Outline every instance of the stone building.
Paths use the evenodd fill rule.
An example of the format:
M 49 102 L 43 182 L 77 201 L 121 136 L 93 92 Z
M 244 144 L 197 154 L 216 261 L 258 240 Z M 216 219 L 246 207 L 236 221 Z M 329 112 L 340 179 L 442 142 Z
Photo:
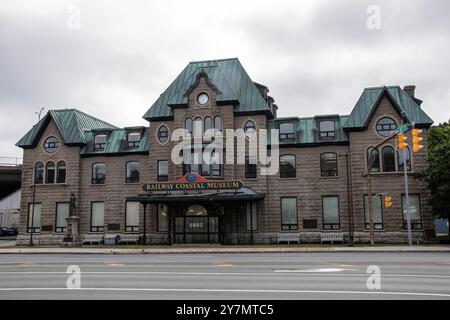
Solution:
M 150 126 L 120 128 L 74 109 L 51 110 L 16 144 L 24 150 L 19 243 L 27 243 L 32 232 L 35 243 L 57 244 L 63 240 L 71 193 L 76 196 L 81 235 L 101 234 L 137 234 L 148 243 L 275 243 L 279 233 L 298 233 L 302 242 L 319 242 L 322 233 L 343 233 L 346 241 L 351 238 L 358 242 L 368 241 L 370 227 L 367 204 L 367 156 L 369 148 L 384 139 L 405 122 L 414 122 L 416 127 L 424 130 L 424 149 L 418 153 L 410 152 L 406 164 L 408 170 L 413 237 L 416 242 L 432 238 L 432 219 L 429 201 L 430 195 L 425 183 L 414 176 L 427 166 L 427 130 L 433 123 L 421 107 L 422 101 L 414 97 L 414 87 L 383 86 L 365 89 L 349 115 L 323 115 L 305 118 L 299 117 L 277 118 L 277 107 L 266 86 L 252 81 L 237 58 L 190 63 L 144 114 Z M 179 127 L 196 137 L 201 137 L 201 142 L 183 153 L 184 160 L 194 157 L 196 148 L 204 151 L 206 143 L 216 138 L 204 135 L 207 129 L 215 129 L 215 135 L 230 129 L 243 129 L 244 136 L 251 137 L 263 129 L 278 129 L 280 171 L 272 175 L 261 175 L 262 164 L 253 162 L 254 157 L 246 147 L 244 163 L 188 163 L 173 163 L 171 153 L 180 140 L 172 141 L 172 135 Z M 373 191 L 375 239 L 379 242 L 405 242 L 407 237 L 403 175 L 404 160 L 399 156 L 394 138 L 372 153 L 371 172 Z M 241 181 L 239 189 L 143 191 L 144 182 L 166 184 L 173 182 L 193 183 L 193 181 Z M 393 197 L 393 207 L 385 208 L 383 198 L 384 193 Z M 234 158 L 243 153 L 233 146 Z M 271 151 L 276 143 L 269 139 L 267 143 Z M 34 200 L 35 215 L 31 220 Z

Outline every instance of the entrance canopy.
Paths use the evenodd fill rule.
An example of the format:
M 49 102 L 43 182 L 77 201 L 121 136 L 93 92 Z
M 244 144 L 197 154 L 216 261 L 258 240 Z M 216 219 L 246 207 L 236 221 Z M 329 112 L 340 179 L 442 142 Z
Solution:
M 220 190 L 196 191 L 171 191 L 164 193 L 157 193 L 140 195 L 135 197 L 128 197 L 126 201 L 138 201 L 142 203 L 184 202 L 202 202 L 225 201 L 250 200 L 258 200 L 264 198 L 265 194 L 257 192 L 251 188 L 243 186 L 239 189 L 233 190 Z

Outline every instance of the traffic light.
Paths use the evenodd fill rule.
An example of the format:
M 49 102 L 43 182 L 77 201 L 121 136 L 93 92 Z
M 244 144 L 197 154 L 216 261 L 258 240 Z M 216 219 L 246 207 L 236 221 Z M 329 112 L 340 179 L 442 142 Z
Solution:
M 388 208 L 392 207 L 392 197 L 391 197 L 387 195 L 385 197 L 385 207 Z
M 399 133 L 397 137 L 398 147 L 401 151 L 402 150 L 406 148 L 407 148 L 408 144 L 406 142 L 407 138 L 403 133 Z
M 419 152 L 423 149 L 423 145 L 420 144 L 421 141 L 423 141 L 423 138 L 418 136 L 421 134 L 422 134 L 423 130 L 415 129 L 412 130 L 413 142 L 413 152 L 415 153 Z

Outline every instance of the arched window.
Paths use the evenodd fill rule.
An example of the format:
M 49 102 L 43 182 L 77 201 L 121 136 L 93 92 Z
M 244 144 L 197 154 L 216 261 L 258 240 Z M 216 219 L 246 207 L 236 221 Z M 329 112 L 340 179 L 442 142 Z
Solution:
M 192 119 L 189 117 L 185 119 L 184 124 L 184 128 L 192 137 Z
M 378 149 L 373 149 L 372 147 L 367 150 L 367 156 L 368 162 L 371 172 L 380 172 L 380 160 L 379 153 Z
M 206 208 L 201 205 L 195 204 L 190 206 L 189 206 L 187 210 L 186 211 L 186 216 L 207 216 L 207 212 Z
M 244 127 L 244 131 L 246 136 L 250 136 L 254 134 L 256 132 L 256 128 L 255 124 L 252 120 L 248 120 L 245 124 Z
M 385 146 L 382 150 L 383 167 L 383 171 L 386 172 L 394 172 L 396 171 L 395 158 L 395 153 L 394 149 L 390 146 Z
M 34 175 L 34 183 L 37 184 L 43 184 L 44 180 L 44 166 L 42 162 L 39 162 L 35 164 Z
M 196 117 L 194 121 L 194 126 L 193 131 L 194 137 L 201 137 L 203 132 L 202 127 L 202 119 L 200 117 Z
M 44 143 L 44 150 L 48 153 L 52 154 L 56 152 L 59 148 L 59 142 L 57 138 L 52 136 L 52 137 L 47 138 Z
M 283 155 L 281 156 L 280 157 L 280 178 L 295 178 L 296 176 L 296 159 L 295 155 Z
M 338 176 L 338 172 L 337 155 L 336 153 L 324 153 L 320 155 L 321 172 L 321 176 L 325 177 L 334 176 Z
M 280 137 L 279 135 L 280 141 L 292 140 L 295 140 L 294 130 L 294 126 L 293 123 L 287 122 L 285 123 L 281 123 L 279 129 L 280 127 L 279 131 Z
M 59 183 L 65 183 L 66 181 L 66 163 L 63 161 L 59 161 L 57 164 L 57 173 L 56 182 Z
M 405 154 L 403 150 L 398 150 L 398 167 L 399 171 L 404 171 L 404 154 Z M 406 161 L 407 171 L 411 171 L 412 170 L 411 161 L 411 153 L 409 148 L 408 147 L 404 150 L 406 150 Z
M 163 126 L 160 127 L 158 131 L 158 138 L 161 143 L 163 143 L 167 142 L 169 135 L 167 127 L 163 125 Z
M 385 118 L 382 118 L 377 122 L 376 129 L 379 135 L 386 137 L 390 136 L 395 129 L 397 128 L 397 126 L 395 122 L 392 118 L 387 117 L 383 117 Z
M 214 121 L 214 127 L 216 131 L 220 131 L 221 133 L 222 129 L 222 117 L 220 115 L 216 115 L 218 116 L 215 116 Z
M 46 164 L 46 175 L 45 182 L 46 184 L 50 184 L 55 183 L 55 166 L 54 162 L 51 161 Z
M 213 125 L 211 117 L 208 116 L 204 118 L 204 133 L 205 137 L 210 138 L 211 138 L 212 134 Z

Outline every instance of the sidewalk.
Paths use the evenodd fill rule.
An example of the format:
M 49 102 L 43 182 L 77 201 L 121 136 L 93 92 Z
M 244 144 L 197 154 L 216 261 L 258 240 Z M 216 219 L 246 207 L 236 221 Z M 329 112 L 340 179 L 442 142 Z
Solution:
M 176 245 L 172 246 L 154 246 L 156 247 L 146 246 L 141 248 L 134 246 L 130 248 L 124 247 L 94 247 L 72 248 L 48 247 L 37 247 L 33 248 L 27 247 L 20 247 L 0 248 L 0 255 L 3 254 L 197 254 L 202 253 L 209 254 L 232 253 L 306 253 L 359 252 L 363 253 L 378 252 L 413 252 L 430 253 L 443 252 L 450 253 L 450 245 L 420 245 L 409 247 L 410 246 L 396 245 L 376 246 L 372 247 L 368 246 L 356 246 L 352 247 L 346 246 L 290 246 L 286 245 L 278 246 L 256 246 L 252 247 L 248 246 L 179 246 Z

